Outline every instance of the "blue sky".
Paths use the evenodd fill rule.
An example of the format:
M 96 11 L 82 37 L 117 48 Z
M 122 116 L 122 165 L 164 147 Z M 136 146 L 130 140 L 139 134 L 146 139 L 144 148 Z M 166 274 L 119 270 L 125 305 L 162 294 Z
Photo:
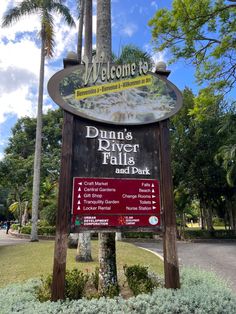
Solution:
M 35 116 L 36 114 L 40 53 L 40 44 L 38 33 L 40 27 L 39 18 L 34 15 L 23 19 L 16 23 L 11 27 L 4 29 L 0 28 L 0 158 L 2 158 L 4 149 L 6 147 L 11 130 L 18 118 L 25 116 Z M 151 30 L 147 22 L 153 17 L 157 9 L 164 7 L 170 8 L 172 0 L 112 0 L 112 28 L 113 48 L 114 54 L 119 54 L 122 47 L 127 44 L 134 44 L 151 54 L 156 61 L 162 60 L 168 63 L 169 57 L 168 51 L 159 54 L 154 53 L 151 38 Z M 54 58 L 46 62 L 45 73 L 44 112 L 51 108 L 57 108 L 48 95 L 46 87 L 49 79 L 54 73 L 62 69 L 62 59 L 65 58 L 69 51 L 76 51 L 76 42 L 77 28 L 70 29 L 55 15 L 56 44 Z M 195 83 L 194 72 L 191 66 L 184 63 L 179 62 L 170 66 L 171 74 L 169 78 L 179 89 L 189 86 L 196 93 L 197 87 Z M 18 1 L 12 0 L 0 0 L 0 14 L 1 20 L 5 11 L 9 8 L 16 5 Z M 71 12 L 76 20 L 76 9 L 74 0 L 68 0 L 64 2 L 71 8 Z M 94 43 L 95 45 L 96 23 L 96 1 L 94 1 L 94 15 L 93 22 Z

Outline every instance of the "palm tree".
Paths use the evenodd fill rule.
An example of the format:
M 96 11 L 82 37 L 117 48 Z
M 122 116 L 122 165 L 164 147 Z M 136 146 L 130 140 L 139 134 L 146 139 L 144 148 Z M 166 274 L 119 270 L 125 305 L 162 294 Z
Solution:
M 85 12 L 84 10 L 85 16 L 84 14 L 85 20 L 85 30 L 84 47 L 84 57 L 85 55 L 89 62 L 92 62 L 92 0 L 86 0 L 85 5 Z
M 15 7 L 7 11 L 3 18 L 2 27 L 7 27 L 18 21 L 21 17 L 32 14 L 39 14 L 41 21 L 41 28 L 40 32 L 41 40 L 41 48 L 40 71 L 39 79 L 38 98 L 37 119 L 37 123 L 35 145 L 34 170 L 33 177 L 33 186 L 32 209 L 32 222 L 31 241 L 38 241 L 37 225 L 38 217 L 39 196 L 40 188 L 40 179 L 41 157 L 42 135 L 42 118 L 43 96 L 44 74 L 45 57 L 52 57 L 55 44 L 54 36 L 53 13 L 59 13 L 64 19 L 67 24 L 71 26 L 75 25 L 73 18 L 70 14 L 69 9 L 58 0 L 24 0 Z
M 84 39 L 84 55 L 90 63 L 92 60 L 92 0 L 80 0 L 80 15 L 78 41 L 78 47 L 82 47 L 82 32 L 81 28 L 83 29 L 83 19 L 84 21 L 85 36 Z M 91 246 L 91 234 L 89 231 L 79 232 L 76 260 L 77 261 L 89 262 L 92 261 Z M 81 64 L 81 51 L 80 49 L 77 50 L 78 56 L 78 60 Z M 83 18 L 84 15 L 84 20 Z
M 130 44 L 123 46 L 121 52 L 119 56 L 115 57 L 115 58 L 114 62 L 118 64 L 126 64 L 135 62 L 139 62 L 141 60 L 147 62 L 149 66 L 149 68 L 153 68 L 154 66 L 154 62 L 152 58 L 148 53 L 143 51 L 143 50 L 136 46 L 131 44 Z
M 118 288 L 117 281 L 116 254 L 115 233 L 100 233 L 99 236 L 100 243 L 99 250 L 99 290 L 101 294 L 106 294 L 111 287 L 114 292 L 114 288 Z M 97 0 L 97 26 L 96 49 L 96 54 L 97 60 L 103 56 L 103 61 L 106 62 L 111 61 L 112 57 L 111 42 L 111 0 Z
M 84 1 L 86 0 L 78 0 L 78 4 L 79 20 L 78 34 L 77 45 L 77 53 L 78 63 L 80 64 L 82 60 L 82 40 L 83 34 L 84 16 Z

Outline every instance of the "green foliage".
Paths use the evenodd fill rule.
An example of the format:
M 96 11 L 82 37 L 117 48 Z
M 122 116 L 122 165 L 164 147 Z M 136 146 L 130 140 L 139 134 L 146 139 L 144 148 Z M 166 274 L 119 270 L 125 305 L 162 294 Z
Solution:
M 182 236 L 186 239 L 235 239 L 236 237 L 235 232 L 232 230 L 210 230 L 212 231 L 205 230 L 201 230 L 185 229 L 182 234 Z
M 45 302 L 51 299 L 51 295 L 52 279 L 52 275 L 50 275 L 43 279 L 42 277 L 40 286 L 37 286 L 35 291 L 38 299 L 41 302 Z
M 22 226 L 20 229 L 20 233 L 25 234 L 30 234 L 31 232 L 31 226 L 29 225 L 25 225 L 27 226 Z
M 221 314 L 236 313 L 236 297 L 227 287 L 225 283 L 218 279 L 215 274 L 191 268 L 182 270 L 181 277 L 181 289 L 175 290 L 160 288 L 154 290 L 152 294 L 144 294 L 125 300 L 121 298 L 111 299 L 104 298 L 89 300 L 84 299 L 61 302 L 39 302 L 34 290 L 41 285 L 40 281 L 31 281 L 21 284 L 14 284 L 0 290 L 1 310 L 1 314 L 16 313 L 22 313 L 26 314 L 37 313 L 45 314 L 52 313 L 77 314 L 105 314 L 109 313 L 114 314 L 120 313 L 133 314 L 145 314 L 149 313 L 166 314 L 180 313 L 183 314 L 199 314 L 208 313 Z
M 219 133 L 225 138 L 224 145 L 223 145 L 219 148 L 218 152 L 215 157 L 215 162 L 216 160 L 217 165 L 221 166 L 226 172 L 226 179 L 229 186 L 232 187 L 236 186 L 236 130 L 235 126 L 236 122 L 236 113 L 235 106 L 232 110 L 225 115 L 220 125 Z
M 108 297 L 109 298 L 113 298 L 118 296 L 119 294 L 119 290 L 120 292 L 118 284 L 117 285 L 113 284 L 112 284 L 110 285 L 106 288 L 105 292 L 103 292 L 102 296 Z
M 99 282 L 99 267 L 96 267 L 95 270 L 91 275 L 91 280 L 95 288 L 98 290 Z
M 153 233 L 151 232 L 125 232 L 121 235 L 125 238 L 145 238 L 149 239 L 153 238 Z
M 173 57 L 172 62 L 182 58 L 192 62 L 196 69 L 196 76 L 199 82 L 207 81 L 212 87 L 220 92 L 224 92 L 232 89 L 235 83 L 235 73 L 236 65 L 233 56 L 235 55 L 236 7 L 235 3 L 229 3 L 223 0 L 211 1 L 213 0 L 173 0 L 171 9 L 161 9 L 157 11 L 155 15 L 149 23 L 152 28 L 152 35 L 158 50 L 169 49 Z
M 75 26 L 75 23 L 67 7 L 59 1 L 50 0 L 44 1 L 35 1 L 33 2 L 25 0 L 19 3 L 14 7 L 8 10 L 4 15 L 2 22 L 2 27 L 7 27 L 18 21 L 24 16 L 33 14 L 37 13 L 40 18 L 41 25 L 40 34 L 41 37 L 44 42 L 45 48 L 45 54 L 48 58 L 53 56 L 53 51 L 55 43 L 54 35 L 55 37 L 53 18 L 53 14 L 59 13 L 61 16 L 69 26 Z
M 11 229 L 15 230 L 15 231 L 19 230 L 20 226 L 20 224 L 12 224 L 11 227 Z
M 222 145 L 225 141 L 225 137 L 218 132 L 219 128 L 224 112 L 222 105 L 218 98 L 209 92 L 208 106 L 204 114 L 201 109 L 201 114 L 194 114 L 195 103 L 203 96 L 202 94 L 195 98 L 192 91 L 186 88 L 183 92 L 183 107 L 178 114 L 171 119 L 171 132 L 172 166 L 174 177 L 175 203 L 177 208 L 178 215 L 195 214 L 193 203 L 198 201 L 200 210 L 204 210 L 204 218 L 210 216 L 214 213 L 220 213 L 226 207 L 223 203 L 223 196 L 228 194 L 228 190 L 226 186 L 225 173 L 215 162 L 215 156 Z M 209 218 L 207 227 L 211 230 L 212 226 Z
M 68 299 L 72 300 L 81 299 L 84 294 L 84 289 L 87 282 L 89 278 L 89 275 L 87 274 L 82 274 L 84 273 L 76 269 L 71 270 L 73 271 L 68 271 L 66 272 L 65 289 L 65 294 Z
M 65 282 L 65 297 L 69 299 L 70 300 L 76 300 L 80 299 L 84 296 L 85 292 L 85 286 L 89 278 L 89 275 L 82 272 L 77 269 L 74 269 L 70 271 L 66 271 Z M 39 300 L 39 301 L 44 302 L 50 300 L 51 296 L 52 276 L 51 274 L 44 279 L 42 279 L 42 282 L 40 286 L 36 289 L 36 293 Z
M 140 61 L 149 63 L 148 64 L 150 70 L 154 65 L 153 61 L 150 55 L 141 49 L 134 45 L 130 45 L 132 44 L 122 47 L 122 48 L 120 56 L 116 57 L 114 61 L 114 62 L 118 64 L 137 63 Z
M 26 204 L 28 204 L 29 214 L 31 209 L 32 189 L 32 174 L 34 154 L 36 119 L 25 117 L 18 120 L 12 131 L 12 136 L 11 136 L 2 161 L 0 161 L 0 181 L 4 188 L 0 185 L 0 192 L 7 188 L 8 194 L 5 198 L 5 202 L 9 205 L 15 203 L 16 205 L 15 217 L 19 219 Z M 41 184 L 40 207 L 41 213 L 40 218 L 46 219 L 51 225 L 55 225 L 55 214 L 57 206 L 56 200 L 58 191 L 56 183 L 59 175 L 61 140 L 62 118 L 62 110 L 48 111 L 43 117 L 42 159 L 41 176 Z
M 38 235 L 44 235 L 46 236 L 51 235 L 55 235 L 55 226 L 38 226 Z M 23 234 L 31 234 L 31 225 L 25 225 L 27 226 L 22 226 L 20 229 L 20 233 Z
M 148 268 L 144 266 L 137 265 L 129 266 L 125 265 L 124 268 L 124 272 L 129 286 L 135 296 L 142 293 L 151 293 L 155 286 L 153 280 L 149 277 Z

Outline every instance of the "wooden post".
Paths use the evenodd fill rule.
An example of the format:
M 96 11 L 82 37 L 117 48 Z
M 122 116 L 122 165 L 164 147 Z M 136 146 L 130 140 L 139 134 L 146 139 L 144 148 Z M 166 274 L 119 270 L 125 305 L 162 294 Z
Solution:
M 73 134 L 73 123 L 74 119 L 73 115 L 65 111 L 64 110 L 64 115 L 62 136 L 63 140 L 62 145 L 61 164 L 61 168 L 59 184 L 58 209 L 57 215 L 56 226 L 56 232 L 54 254 L 53 279 L 52 284 L 52 291 L 51 300 L 56 301 L 59 299 L 64 299 L 65 285 L 66 260 L 67 250 L 68 228 L 68 221 L 69 213 L 71 206 L 72 176 L 71 178 L 72 158 Z
M 177 252 L 176 239 L 176 220 L 174 206 L 173 191 L 173 187 L 171 167 L 170 144 L 170 138 L 168 124 L 168 119 L 159 122 L 159 133 L 160 155 L 160 168 L 161 190 L 161 200 L 163 211 L 163 242 L 164 262 L 165 284 L 165 288 L 171 288 L 175 289 L 180 288 L 179 269 Z

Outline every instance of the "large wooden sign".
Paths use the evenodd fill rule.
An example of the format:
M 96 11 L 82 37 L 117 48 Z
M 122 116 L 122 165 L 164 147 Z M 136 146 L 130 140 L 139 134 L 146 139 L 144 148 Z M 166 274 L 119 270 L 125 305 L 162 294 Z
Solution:
M 48 86 L 50 96 L 65 110 L 73 114 L 73 129 L 71 171 L 71 187 L 73 203 L 71 207 L 71 232 L 79 232 L 85 229 L 105 231 L 132 229 L 152 229 L 156 231 L 161 226 L 160 211 L 160 196 L 159 185 L 160 177 L 158 131 L 154 126 L 156 122 L 168 118 L 177 112 L 181 106 L 181 95 L 178 89 L 165 78 L 150 72 L 146 62 L 116 65 L 100 61 L 89 64 L 69 67 L 55 74 L 50 80 Z M 94 185 L 104 182 L 109 185 L 110 193 L 87 191 L 89 182 Z M 144 193 L 144 200 L 141 191 L 144 183 L 151 185 L 150 192 Z M 148 203 L 151 196 L 156 204 Z M 126 191 L 130 197 L 124 197 Z M 147 202 L 146 207 L 143 202 Z
M 150 72 L 146 63 L 141 61 L 137 64 L 117 65 L 100 62 L 70 67 L 55 74 L 49 81 L 49 93 L 53 100 L 64 109 L 64 119 L 61 170 L 59 188 L 58 213 L 57 217 L 52 292 L 52 301 L 64 297 L 64 288 L 68 226 L 69 224 L 72 232 L 80 232 L 84 230 L 110 231 L 121 230 L 157 231 L 162 225 L 165 278 L 165 287 L 170 288 L 179 288 L 179 278 L 178 261 L 176 249 L 176 221 L 174 209 L 170 154 L 168 119 L 180 109 L 182 102 L 182 96 L 177 88 L 163 76 Z

